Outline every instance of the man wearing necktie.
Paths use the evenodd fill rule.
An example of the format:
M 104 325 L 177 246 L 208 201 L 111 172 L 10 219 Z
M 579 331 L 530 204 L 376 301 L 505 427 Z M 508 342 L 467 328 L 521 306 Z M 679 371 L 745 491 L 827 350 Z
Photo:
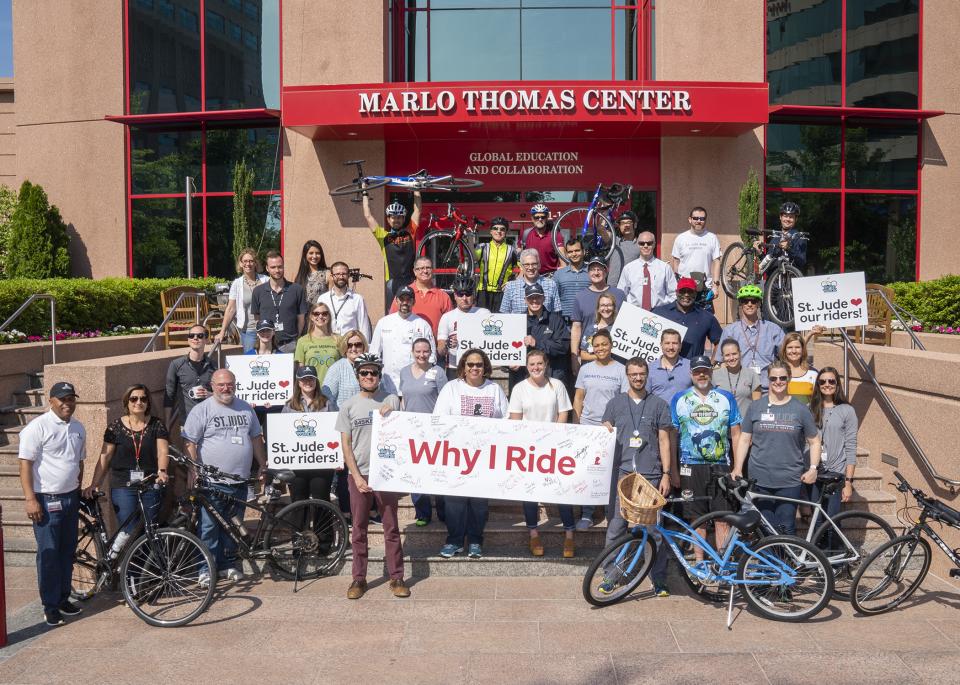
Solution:
M 617 287 L 625 292 L 626 301 L 645 310 L 650 311 L 655 307 L 674 302 L 676 298 L 676 277 L 671 267 L 666 263 L 655 256 L 656 239 L 652 232 L 645 231 L 638 236 L 637 241 L 640 251 L 640 257 L 626 265 L 621 274 Z

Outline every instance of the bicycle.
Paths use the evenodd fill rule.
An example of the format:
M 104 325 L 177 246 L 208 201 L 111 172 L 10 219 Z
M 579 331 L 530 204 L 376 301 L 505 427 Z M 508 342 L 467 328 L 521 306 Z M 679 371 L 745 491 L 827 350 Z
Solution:
M 837 474 L 821 474 L 818 478 L 821 488 L 820 500 L 815 502 L 749 491 L 756 481 L 739 479 L 735 481 L 727 476 L 718 477 L 719 488 L 737 499 L 745 510 L 755 510 L 757 501 L 763 500 L 788 502 L 811 506 L 812 512 L 804 539 L 823 552 L 831 566 L 834 578 L 834 598 L 845 600 L 850 599 L 850 586 L 862 562 L 876 546 L 894 538 L 895 531 L 882 517 L 871 512 L 853 510 L 843 511 L 832 517 L 827 514 L 824 502 L 844 485 L 844 476 Z M 680 574 L 694 593 L 713 601 L 723 601 L 723 597 L 714 589 L 706 586 L 695 576 Z M 714 524 L 732 511 L 715 511 L 701 516 L 690 524 L 693 529 L 707 529 L 707 540 L 713 534 L 715 539 Z M 761 524 L 758 533 L 777 536 L 781 532 L 760 511 Z
M 922 583 L 929 571 L 931 560 L 931 547 L 924 535 L 933 540 L 956 567 L 948 571 L 951 578 L 960 577 L 960 549 L 952 550 L 930 526 L 929 521 L 947 525 L 955 529 L 960 529 L 960 512 L 918 489 L 912 488 L 899 472 L 893 473 L 899 482 L 896 486 L 899 492 L 912 494 L 921 510 L 911 529 L 907 533 L 891 540 L 877 549 L 862 565 L 854 579 L 851 590 L 851 603 L 856 610 L 867 615 L 879 614 L 894 609 L 911 596 Z M 908 508 L 906 500 L 902 512 Z
M 124 599 L 134 614 L 150 625 L 158 627 L 176 627 L 188 624 L 203 612 L 212 600 L 214 589 L 212 583 L 205 588 L 199 585 L 199 576 L 203 567 L 213 568 L 214 561 L 209 551 L 195 535 L 179 528 L 161 527 L 147 517 L 142 495 L 144 489 L 157 486 L 151 483 L 155 476 L 127 484 L 137 488 L 138 509 L 127 516 L 114 535 L 108 537 L 105 523 L 98 500 L 106 495 L 97 491 L 92 499 L 81 499 L 78 543 L 75 554 L 72 582 L 74 599 L 87 600 L 105 588 L 114 589 L 119 582 Z M 143 534 L 131 535 L 115 553 L 113 547 L 125 527 L 139 515 Z
M 236 543 L 239 558 L 250 561 L 265 560 L 283 579 L 294 580 L 294 593 L 298 590 L 298 582 L 332 574 L 340 569 L 345 557 L 348 538 L 348 527 L 344 517 L 337 507 L 323 500 L 307 499 L 280 506 L 280 493 L 270 485 L 266 486 L 261 501 L 246 501 L 216 490 L 212 484 L 228 482 L 237 485 L 253 485 L 257 479 L 226 473 L 213 466 L 194 461 L 170 446 L 170 458 L 195 471 L 195 485 L 180 499 L 181 513 L 170 523 L 194 531 L 198 530 L 199 513 L 203 509 Z M 244 525 L 243 509 L 252 509 L 260 514 L 256 530 L 251 536 Z M 226 501 L 235 509 L 240 508 L 241 514 L 226 518 L 214 507 L 212 499 Z M 289 483 L 296 475 L 290 470 L 267 470 L 268 477 Z M 211 580 L 217 577 L 216 569 L 212 564 L 209 568 Z
M 623 203 L 629 200 L 633 186 L 614 183 L 607 187 L 599 183 L 588 207 L 571 208 L 562 213 L 554 223 L 552 231 L 552 242 L 559 258 L 567 265 L 571 261 L 555 247 L 559 244 L 563 246 L 567 237 L 579 236 L 583 242 L 585 258 L 591 255 L 599 255 L 608 260 L 619 239 L 615 226 L 616 212 Z
M 661 510 L 653 527 L 684 571 L 695 576 L 702 582 L 729 586 L 729 598 L 727 628 L 731 628 L 733 600 L 736 588 L 741 586 L 748 605 L 762 616 L 774 620 L 794 622 L 813 617 L 827 605 L 833 591 L 833 575 L 824 554 L 808 542 L 795 536 L 777 535 L 746 543 L 743 536 L 750 536 L 761 524 L 761 517 L 756 510 L 726 514 L 720 519 L 733 529 L 723 551 L 719 551 L 680 518 Z M 634 527 L 603 550 L 589 566 L 582 585 L 585 600 L 598 608 L 624 600 L 640 584 L 652 568 L 657 550 L 646 526 L 641 524 Z M 678 544 L 703 549 L 704 559 L 690 564 Z M 705 498 L 683 497 L 665 500 L 669 502 L 687 502 Z M 664 521 L 679 527 L 676 531 L 663 526 Z
M 345 166 L 355 166 L 357 175 L 350 183 L 339 186 L 329 191 L 330 196 L 355 195 L 352 202 L 361 202 L 362 193 L 388 185 L 402 188 L 412 191 L 432 190 L 443 191 L 452 191 L 476 188 L 483 185 L 483 181 L 472 179 L 456 178 L 451 175 L 432 176 L 425 170 L 421 170 L 413 174 L 405 176 L 393 176 L 365 175 L 362 165 L 365 160 L 351 160 L 344 162 Z
M 452 205 L 448 203 L 446 215 L 441 217 L 431 214 L 427 221 L 428 232 L 424 236 L 418 248 L 418 256 L 431 258 L 434 266 L 433 274 L 436 286 L 449 291 L 455 278 L 459 274 L 473 275 L 476 265 L 475 250 L 475 238 L 477 229 L 487 223 L 474 216 L 471 222 Z M 452 228 L 441 225 L 442 218 L 452 222 Z
M 749 284 L 757 285 L 764 278 L 762 302 L 763 314 L 765 318 L 785 328 L 791 327 L 794 323 L 793 308 L 792 279 L 804 276 L 791 262 L 789 257 L 782 249 L 779 255 L 775 257 L 766 252 L 766 243 L 759 249 L 741 242 L 735 242 L 726 248 L 721 259 L 721 286 L 728 296 L 735 299 L 741 286 Z M 776 242 L 786 238 L 785 231 L 770 231 L 770 240 Z M 809 240 L 809 233 L 795 232 L 791 239 Z M 747 236 L 758 237 L 762 235 L 760 231 L 747 229 Z

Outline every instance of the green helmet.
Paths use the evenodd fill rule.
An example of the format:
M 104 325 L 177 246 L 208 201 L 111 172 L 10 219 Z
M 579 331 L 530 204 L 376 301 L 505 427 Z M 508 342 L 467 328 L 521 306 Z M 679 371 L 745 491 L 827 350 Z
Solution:
M 763 292 L 759 286 L 752 284 L 747 284 L 740 288 L 737 293 L 737 299 L 753 298 L 762 299 Z

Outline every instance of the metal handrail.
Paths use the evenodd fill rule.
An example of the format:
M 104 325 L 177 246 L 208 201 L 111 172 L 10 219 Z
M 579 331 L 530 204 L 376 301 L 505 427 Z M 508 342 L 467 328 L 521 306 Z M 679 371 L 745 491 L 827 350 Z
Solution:
M 890 398 L 879 382 L 862 355 L 844 329 L 840 328 L 839 331 L 844 341 L 844 385 L 849 394 L 849 366 L 848 353 L 852 353 L 854 358 L 860 366 L 861 374 L 865 374 L 872 383 L 878 394 L 885 404 L 887 409 L 894 419 L 894 426 L 919 458 L 930 477 L 946 485 L 952 493 L 960 484 L 960 480 L 953 479 L 942 476 L 933 466 Z
M 0 333 L 4 330 L 15 320 L 20 316 L 27 307 L 35 301 L 43 299 L 49 300 L 50 305 L 51 338 L 52 360 L 53 365 L 57 363 L 56 358 L 56 298 L 50 294 L 31 294 L 23 303 L 7 320 L 0 325 Z
M 916 349 L 925 350 L 925 347 L 916 334 L 905 320 L 901 314 L 901 307 L 892 302 L 881 289 L 867 289 L 867 294 L 878 294 L 884 301 L 903 328 L 910 336 L 912 340 L 912 349 Z M 913 315 L 903 310 L 913 318 Z
M 203 291 L 187 291 L 181 293 L 177 298 L 165 317 L 144 348 L 142 352 L 155 351 L 155 343 L 158 336 L 165 328 L 170 319 L 177 309 L 182 300 L 186 297 L 191 296 L 207 297 L 207 293 Z M 200 306 L 198 300 L 196 304 L 196 321 L 200 324 Z

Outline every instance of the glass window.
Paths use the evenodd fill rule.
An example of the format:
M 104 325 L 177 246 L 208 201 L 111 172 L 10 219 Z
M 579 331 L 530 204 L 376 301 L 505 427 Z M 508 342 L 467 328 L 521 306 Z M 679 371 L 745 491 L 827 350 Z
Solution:
M 916 280 L 916 215 L 917 201 L 915 196 L 900 195 L 852 194 L 847 194 L 846 207 L 846 232 L 845 271 L 865 271 L 867 283 L 881 283 Z
M 632 80 L 637 78 L 636 70 L 637 62 L 637 47 L 640 40 L 638 14 L 635 9 L 615 10 L 615 52 L 614 56 L 615 80 Z
M 767 72 L 771 103 L 839 106 L 841 102 L 841 0 L 809 0 L 796 10 L 768 9 L 767 32 Z M 789 7 L 791 3 L 776 3 L 776 5 Z
M 279 186 L 279 154 L 278 150 L 279 130 L 276 126 L 263 128 L 240 128 L 208 129 L 206 146 L 207 156 L 207 183 L 206 187 L 208 192 L 227 192 L 233 190 L 233 179 L 235 163 L 243 158 L 254 171 L 254 190 L 273 190 Z
M 200 68 L 199 31 L 191 28 L 194 19 L 198 21 L 199 0 L 180 0 L 180 21 L 174 22 L 173 4 L 160 0 L 155 11 L 137 3 L 129 4 L 130 68 L 131 88 L 129 112 L 135 114 L 192 111 L 198 110 L 200 101 Z M 192 16 L 190 23 L 185 19 Z
M 206 64 L 206 109 L 279 109 L 279 11 L 278 0 L 249 0 L 241 6 L 224 5 L 219 8 L 227 15 L 212 25 L 208 20 L 205 36 Z
M 805 275 L 836 273 L 840 272 L 840 193 L 796 193 L 768 192 L 766 196 L 766 212 L 765 225 L 768 230 L 780 230 L 779 208 L 784 201 L 789 200 L 797 203 L 801 209 L 801 215 L 798 224 L 798 230 L 809 233 Z
M 546 80 L 563 78 L 569 80 L 610 79 L 612 75 L 611 62 L 611 14 L 608 6 L 603 9 L 557 9 L 525 10 L 522 17 L 521 70 L 522 78 L 526 80 Z
M 207 197 L 208 276 L 231 279 L 236 276 L 233 248 L 234 229 L 233 225 L 234 197 Z M 253 199 L 253 211 L 249 228 L 251 239 L 251 247 L 257 248 L 261 255 L 270 250 L 279 250 L 280 234 L 280 195 L 256 195 Z
M 918 159 L 918 125 L 913 123 L 890 125 L 879 125 L 873 121 L 859 123 L 850 120 L 846 130 L 846 183 L 848 188 L 879 189 L 900 189 L 911 190 L 917 188 Z
M 185 177 L 190 176 L 196 179 L 196 186 L 200 188 L 201 162 L 201 151 L 200 132 L 196 130 L 164 130 L 131 128 L 130 133 L 131 144 L 132 194 L 161 193 L 184 193 Z
M 164 199 L 131 199 L 132 246 L 133 252 L 133 277 L 138 278 L 156 277 L 161 278 L 186 276 L 186 237 L 185 232 L 186 220 L 185 213 L 186 201 L 182 198 Z M 202 251 L 202 225 L 201 200 L 194 197 L 192 222 L 193 246 L 193 269 L 195 275 L 203 275 Z
M 767 131 L 767 184 L 776 187 L 794 187 L 809 188 L 813 187 L 840 188 L 840 155 L 841 129 L 839 125 L 802 124 L 796 123 L 769 124 Z
M 847 0 L 847 105 L 854 107 L 891 108 L 914 109 L 918 107 L 919 41 L 919 0 Z
M 430 68 L 429 80 L 437 81 L 517 80 L 521 78 L 520 57 L 520 10 L 431 10 L 429 22 Z M 463 39 L 467 35 L 471 36 L 469 43 Z M 417 34 L 418 38 L 426 38 L 425 34 Z
M 0 2 L 0 78 L 13 77 L 13 51 L 12 28 L 12 9 L 11 2 L 8 0 L 5 2 Z

